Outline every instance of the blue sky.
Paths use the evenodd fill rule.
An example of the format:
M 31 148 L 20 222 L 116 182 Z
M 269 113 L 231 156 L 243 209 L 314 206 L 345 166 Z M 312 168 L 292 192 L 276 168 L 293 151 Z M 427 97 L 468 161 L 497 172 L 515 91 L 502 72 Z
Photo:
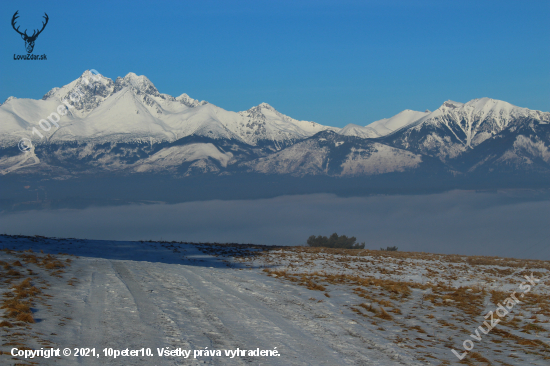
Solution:
M 286 1 L 213 1 L 108 1 L 80 2 L 48 1 L 2 2 L 0 29 L 0 102 L 10 96 L 39 99 L 54 86 L 62 86 L 77 78 L 84 70 L 92 68 L 113 79 L 131 72 L 148 77 L 161 92 L 177 96 L 184 92 L 199 100 L 205 100 L 228 110 L 245 110 L 262 102 L 267 102 L 283 113 L 297 119 L 312 120 L 326 125 L 343 126 L 349 123 L 364 125 L 381 118 L 389 117 L 405 109 L 433 110 L 449 99 L 464 102 L 475 98 L 489 97 L 532 109 L 550 111 L 550 1 L 512 1 L 429 0 L 401 1 Z M 44 11 L 50 16 L 49 24 L 36 42 L 33 54 L 47 54 L 48 61 L 14 61 L 13 54 L 26 54 L 23 41 L 11 27 L 11 16 L 19 9 L 21 30 L 39 28 Z

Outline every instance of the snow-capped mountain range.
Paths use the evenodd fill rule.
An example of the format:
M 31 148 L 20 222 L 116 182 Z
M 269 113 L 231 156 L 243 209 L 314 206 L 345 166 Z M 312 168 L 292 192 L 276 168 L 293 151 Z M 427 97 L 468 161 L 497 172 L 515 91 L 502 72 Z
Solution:
M 476 172 L 520 171 L 550 174 L 550 113 L 531 110 L 488 98 L 475 99 L 465 103 L 446 101 L 434 112 L 406 110 L 390 118 L 383 119 L 364 126 L 349 124 L 343 128 L 324 126 L 314 122 L 296 120 L 279 112 L 266 103 L 238 112 L 227 111 L 208 102 L 195 100 L 186 94 L 175 97 L 160 93 L 147 77 L 132 73 L 114 80 L 86 71 L 76 80 L 60 88 L 51 89 L 41 100 L 9 98 L 0 106 L 0 170 L 2 174 L 36 174 L 50 176 L 69 177 L 98 171 L 123 174 L 164 173 L 179 177 L 206 173 L 227 175 L 249 173 L 303 176 L 307 175 L 342 176 L 365 176 L 430 170 L 439 174 L 466 175 Z M 64 114 L 58 122 L 59 126 L 45 131 L 41 129 L 42 139 L 31 133 L 40 120 L 51 117 L 53 113 Z M 16 145 L 23 138 L 30 138 L 34 144 L 29 152 L 21 152 Z
M 80 78 L 61 88 L 54 88 L 39 101 L 27 99 L 18 99 L 10 97 L 0 108 L 0 118 L 3 122 L 0 141 L 4 146 L 12 144 L 29 135 L 29 130 L 37 126 L 37 121 L 55 112 L 59 105 L 79 88 L 85 95 L 78 100 L 68 102 L 75 108 L 69 108 L 68 115 L 61 120 L 62 127 L 45 134 L 49 143 L 60 143 L 73 141 L 102 143 L 107 142 L 137 142 L 146 141 L 150 143 L 172 142 L 189 135 L 203 136 L 215 139 L 232 139 L 254 146 L 267 141 L 280 148 L 291 142 L 308 137 L 320 131 L 331 128 L 312 122 L 295 120 L 278 112 L 265 102 L 244 112 L 230 112 L 205 101 L 199 102 L 185 94 L 175 97 L 159 92 L 147 77 L 130 73 L 123 78 L 118 77 L 114 82 L 110 79 L 99 75 L 93 81 L 91 72 L 86 71 Z M 90 80 L 89 84 L 85 86 L 83 80 Z

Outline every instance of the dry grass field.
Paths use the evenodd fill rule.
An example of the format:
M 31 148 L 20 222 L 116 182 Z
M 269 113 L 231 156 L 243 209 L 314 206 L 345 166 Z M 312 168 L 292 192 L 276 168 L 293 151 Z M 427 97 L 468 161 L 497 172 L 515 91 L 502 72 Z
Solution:
M 266 275 L 320 293 L 309 300 L 320 302 L 336 296 L 345 300 L 340 311 L 355 314 L 354 320 L 365 325 L 365 332 L 375 329 L 381 337 L 386 337 L 402 347 L 410 349 L 421 355 L 419 359 L 435 364 L 499 365 L 550 364 L 550 261 L 492 257 L 449 255 L 409 252 L 298 247 L 280 247 L 269 250 L 257 250 L 252 247 L 245 251 L 221 245 L 202 246 L 204 251 L 214 255 L 233 256 L 236 261 L 250 267 L 261 267 Z M 501 318 L 495 312 L 514 292 L 519 302 L 514 303 L 509 313 Z M 461 356 L 465 350 L 462 343 L 469 339 L 474 346 L 461 360 L 452 353 L 453 348 Z M 496 323 L 490 330 L 486 325 L 490 319 L 485 317 L 491 310 Z M 539 280 L 526 291 L 529 282 L 526 277 Z
M 48 300 L 53 296 L 48 294 L 48 289 L 54 284 L 65 283 L 65 287 L 74 284 L 75 278 L 66 281 L 63 276 L 65 272 L 64 268 L 70 266 L 72 261 L 69 255 L 62 254 L 56 255 L 36 253 L 31 250 L 19 251 L 4 249 L 0 252 L 0 312 L 1 316 L 0 331 L 2 342 L 0 348 L 0 360 L 7 359 L 15 365 L 36 365 L 40 363 L 35 360 L 25 360 L 21 358 L 11 356 L 10 351 L 13 347 L 23 350 L 37 349 L 56 346 L 46 339 L 50 336 L 36 331 L 33 326 L 37 322 L 41 322 L 41 317 L 53 315 L 44 313 L 56 313 Z M 61 327 L 65 319 L 59 315 L 57 319 Z

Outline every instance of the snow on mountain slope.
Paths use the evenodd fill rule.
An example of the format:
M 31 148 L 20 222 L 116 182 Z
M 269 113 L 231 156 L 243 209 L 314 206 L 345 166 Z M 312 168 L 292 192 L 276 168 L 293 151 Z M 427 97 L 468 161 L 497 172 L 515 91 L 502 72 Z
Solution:
M 353 176 L 380 174 L 392 172 L 400 172 L 418 167 L 422 160 L 419 155 L 378 143 L 351 136 L 343 136 L 331 131 L 325 131 L 273 154 L 242 164 L 253 171 L 268 174 L 290 174 L 298 176 L 310 175 Z
M 108 78 L 85 71 L 80 78 L 60 88 L 54 88 L 39 100 L 9 98 L 0 108 L 0 118 L 3 122 L 3 127 L 0 133 L 0 146 L 13 146 L 23 137 L 28 137 L 33 126 L 38 128 L 37 121 L 48 117 L 52 113 L 65 113 L 65 107 L 56 108 L 65 100 L 69 106 L 67 115 L 61 117 L 59 129 L 53 128 L 49 131 L 42 131 L 49 143 L 75 141 L 114 142 L 147 141 L 151 143 L 166 141 L 170 142 L 189 135 L 195 135 L 221 139 L 233 139 L 253 145 L 269 142 L 277 150 L 299 140 L 326 129 L 339 130 L 312 122 L 295 120 L 278 112 L 272 107 L 264 103 L 243 112 L 231 112 L 208 103 L 195 100 L 184 94 L 176 98 L 166 94 L 161 94 L 147 77 L 129 73 L 124 78 L 118 77 L 115 82 Z
M 388 136 L 383 140 L 393 146 L 427 155 L 436 156 L 443 161 L 456 158 L 469 149 L 472 149 L 506 129 L 532 123 L 543 124 L 550 122 L 550 113 L 531 110 L 514 106 L 506 102 L 485 98 L 471 100 L 466 104 L 450 101 L 445 102 L 440 108 L 411 124 L 409 128 L 400 130 Z
M 372 149 L 356 148 L 352 148 L 345 161 L 341 164 L 342 168 L 341 176 L 353 176 L 379 174 L 394 172 L 402 172 L 409 169 L 417 168 L 422 161 L 421 156 L 402 150 L 378 143 L 374 143 Z
M 387 135 L 400 129 L 412 124 L 421 118 L 424 117 L 430 113 L 429 111 L 423 112 L 409 110 L 405 110 L 390 118 L 387 118 L 373 122 L 366 126 L 361 126 L 354 124 L 349 124 L 339 131 L 340 135 L 350 136 L 354 136 L 362 138 L 376 138 Z
M 61 128 L 54 133 L 51 140 L 55 141 L 86 140 L 92 140 L 102 141 L 107 137 L 109 141 L 132 141 L 153 139 L 157 141 L 165 140 L 172 136 L 169 126 L 155 116 L 147 106 L 143 104 L 137 95 L 127 88 L 123 88 L 90 112 L 83 118 L 79 118 L 64 124 Z
M 279 142 L 289 141 L 293 141 L 311 136 L 318 132 L 325 130 L 331 130 L 338 131 L 338 128 L 330 127 L 321 125 L 314 122 L 302 121 L 298 121 L 280 113 L 267 103 L 261 103 L 261 104 L 246 111 L 239 112 L 240 116 L 244 117 L 246 121 L 245 125 L 241 125 L 239 129 L 241 137 L 254 146 L 259 140 L 271 140 Z
M 462 166 L 462 170 L 466 170 L 469 172 L 491 172 L 495 170 L 508 172 L 517 174 L 518 171 L 527 172 L 550 172 L 550 124 L 546 123 L 536 123 L 536 121 L 531 121 L 533 122 L 505 129 L 476 147 L 466 151 L 458 162 Z
M 354 136 L 362 138 L 377 138 L 382 136 L 375 130 L 366 125 L 366 127 L 354 124 L 348 124 L 337 133 L 346 136 Z
M 184 93 L 174 99 L 178 100 L 177 101 L 189 107 L 195 107 L 209 103 L 205 101 L 200 102 L 190 97 L 185 93 Z
M 40 159 L 36 155 L 34 145 L 27 153 L 23 154 L 19 154 L 11 156 L 8 155 L 0 157 L 0 175 L 4 175 L 22 168 L 28 167 L 36 165 L 40 163 Z
M 373 122 L 365 127 L 372 129 L 377 132 L 380 136 L 384 136 L 407 126 L 430 114 L 429 111 L 422 112 L 410 110 L 407 109 L 390 118 L 383 119 Z
M 21 98 L 10 97 L 6 101 L 0 108 L 0 119 L 1 123 L 0 136 L 0 147 L 4 148 L 12 146 L 16 146 L 21 138 L 32 138 L 31 129 L 35 127 L 39 128 L 41 133 L 45 134 L 37 124 L 41 119 L 46 118 L 56 109 L 58 105 L 55 101 L 49 100 L 36 100 Z M 40 139 L 36 135 L 33 140 Z
M 515 106 L 507 102 L 486 98 L 481 98 L 472 100 L 464 104 L 450 101 L 445 102 L 440 108 L 418 121 L 418 125 L 425 123 L 440 126 L 445 126 L 452 131 L 456 131 L 455 135 L 466 147 L 474 147 L 493 135 L 503 130 L 513 124 L 521 123 L 522 120 L 528 118 L 537 120 L 548 123 L 550 120 L 550 113 L 541 112 Z
M 54 88 L 44 95 L 42 100 L 56 101 L 59 106 L 63 100 L 67 100 L 72 107 L 69 110 L 69 116 L 82 118 L 102 103 L 106 99 L 114 93 L 116 85 L 112 80 L 99 74 L 94 74 L 87 69 L 79 78 L 60 88 Z M 50 113 L 56 111 L 54 108 Z
M 193 144 L 174 146 L 163 149 L 143 161 L 136 163 L 135 172 L 141 172 L 164 171 L 171 169 L 180 167 L 185 163 L 190 162 L 194 162 L 193 167 L 197 168 L 201 167 L 204 173 L 208 166 L 207 172 L 220 171 L 217 167 L 211 164 L 209 160 L 214 160 L 223 167 L 227 167 L 228 162 L 233 158 L 232 152 L 222 152 L 215 146 L 211 143 L 195 143 Z
M 242 164 L 253 171 L 266 174 L 290 174 L 298 176 L 311 175 L 321 175 L 327 173 L 327 168 L 329 149 L 327 146 L 322 146 L 315 140 L 308 140 L 298 143 L 271 155 Z
M 534 159 L 539 159 L 550 165 L 550 146 L 539 140 L 537 142 L 530 138 L 519 134 L 514 142 L 513 149 L 508 150 L 502 157 L 497 160 L 499 162 L 504 162 L 516 165 L 523 165 L 525 164 L 532 165 Z

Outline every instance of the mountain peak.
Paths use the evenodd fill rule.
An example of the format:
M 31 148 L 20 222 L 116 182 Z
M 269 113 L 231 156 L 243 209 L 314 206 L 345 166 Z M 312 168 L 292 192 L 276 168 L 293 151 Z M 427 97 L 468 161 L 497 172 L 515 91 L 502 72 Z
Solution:
M 265 103 L 260 103 L 259 105 L 252 107 L 248 110 L 240 113 L 247 113 L 254 116 L 264 116 L 264 114 L 262 110 L 267 110 L 275 113 L 276 114 L 280 114 L 277 110 L 267 103 L 263 102 Z
M 147 77 L 143 75 L 139 75 L 139 76 L 132 72 L 129 72 L 124 78 L 118 77 L 115 82 L 115 92 L 117 92 L 124 87 L 129 87 L 134 90 L 138 94 L 151 94 L 149 95 L 159 96 L 160 94 L 154 85 Z
M 256 107 L 261 108 L 263 108 L 275 111 L 275 108 L 274 108 L 270 105 L 267 103 L 264 102 L 260 104 Z
M 366 126 L 361 126 L 356 124 L 350 123 L 341 129 L 338 133 L 345 136 L 356 136 L 362 138 L 376 138 L 381 136 L 376 130 L 370 127 Z
M 2 104 L 5 104 L 10 101 L 13 100 L 17 99 L 16 97 L 12 96 L 8 97 Z
M 104 76 L 98 73 L 96 74 L 92 73 L 91 70 L 86 70 L 81 74 L 80 78 L 88 78 L 88 79 L 92 78 L 97 79 L 97 77 L 104 78 L 105 78 Z M 96 71 L 95 69 L 94 71 Z
M 502 101 L 486 97 L 474 99 L 466 103 L 465 106 L 470 106 L 476 109 L 496 109 L 509 108 L 516 107 L 509 103 Z
M 264 109 L 278 113 L 278 111 L 273 107 L 267 103 L 263 102 L 256 106 L 251 107 L 250 109 L 245 112 L 257 114 L 262 114 L 262 109 Z
M 146 81 L 150 83 L 151 83 L 149 79 L 146 76 L 142 75 L 138 75 L 132 72 L 130 72 L 122 79 L 124 79 L 128 81 L 137 82 L 135 81 L 140 82 Z
M 208 102 L 204 101 L 200 102 L 197 100 L 190 97 L 185 93 L 184 93 L 174 99 L 178 100 L 177 101 L 190 107 L 196 107 L 202 105 L 208 104 Z
M 452 108 L 459 108 L 464 105 L 462 104 L 464 103 L 457 102 L 450 100 L 446 100 L 441 107 Z
M 380 136 L 384 136 L 414 123 L 429 114 L 429 112 L 423 112 L 406 109 L 397 114 L 392 117 L 383 119 L 373 122 L 365 127 L 369 128 L 374 131 Z
M 125 81 L 130 85 L 139 90 L 143 92 L 150 88 L 156 89 L 153 84 L 147 77 L 143 75 L 139 75 L 139 76 L 132 72 L 130 72 L 122 79 Z
M 486 97 L 469 100 L 467 103 L 460 103 L 449 100 L 443 103 L 439 110 L 461 110 L 470 111 L 467 113 L 474 113 L 486 116 L 500 114 L 506 115 L 513 114 L 523 114 L 527 113 L 527 109 L 525 108 L 518 107 L 507 102 Z

